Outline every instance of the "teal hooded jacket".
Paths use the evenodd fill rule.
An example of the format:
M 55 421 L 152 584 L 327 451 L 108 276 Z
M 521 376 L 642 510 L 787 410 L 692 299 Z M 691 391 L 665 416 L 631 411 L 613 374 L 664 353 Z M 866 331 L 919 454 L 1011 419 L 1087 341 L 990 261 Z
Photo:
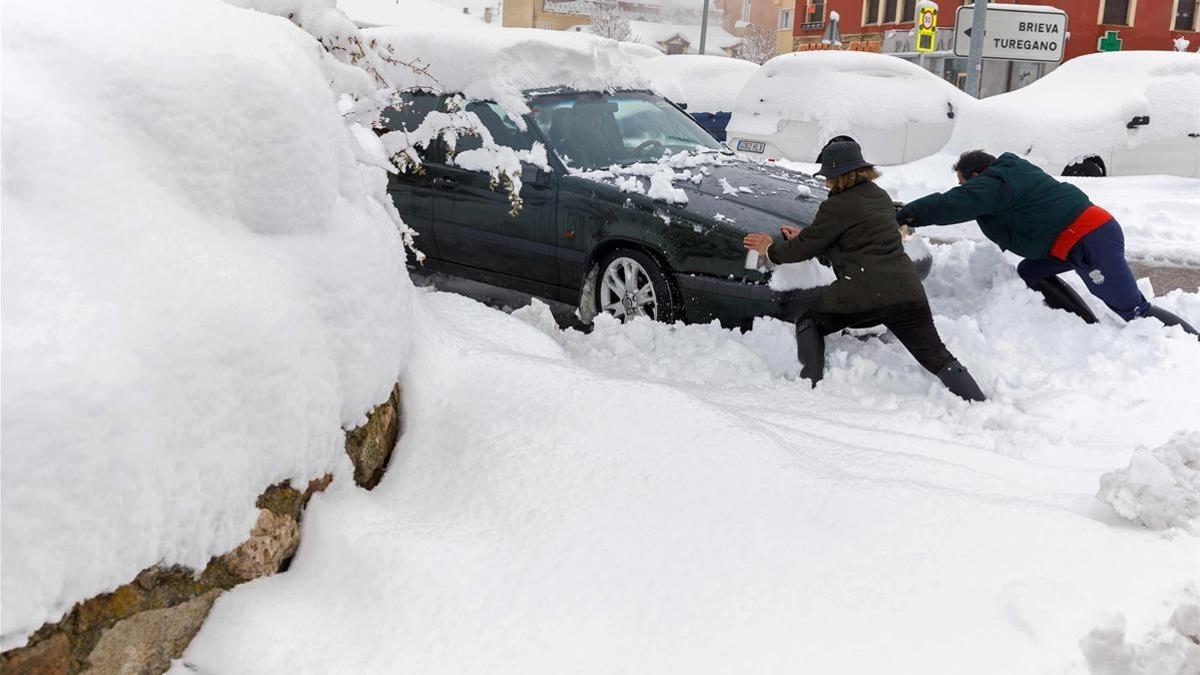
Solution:
M 1004 250 L 1010 250 L 1023 257 L 1037 259 L 1049 258 L 1051 248 L 1061 232 L 1085 211 L 1092 203 L 1078 187 L 1056 180 L 1031 163 L 1011 153 L 1003 153 L 982 173 L 944 193 L 935 193 L 906 204 L 897 214 L 897 221 L 914 227 L 954 224 L 975 219 L 984 234 Z

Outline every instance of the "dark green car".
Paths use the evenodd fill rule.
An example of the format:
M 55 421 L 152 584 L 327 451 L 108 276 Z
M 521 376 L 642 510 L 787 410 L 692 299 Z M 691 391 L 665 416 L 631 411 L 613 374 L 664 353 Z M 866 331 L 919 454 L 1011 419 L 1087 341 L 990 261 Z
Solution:
M 585 322 L 601 310 L 623 319 L 640 314 L 661 321 L 709 322 L 716 318 L 724 325 L 746 327 L 759 315 L 792 320 L 816 300 L 818 289 L 778 292 L 768 287 L 769 272 L 747 269 L 742 237 L 752 231 L 776 232 L 781 224 L 809 225 L 826 192 L 822 183 L 808 175 L 738 158 L 675 105 L 647 91 L 590 92 L 530 92 L 524 130 L 492 102 L 471 102 L 465 109 L 476 114 L 498 144 L 524 151 L 541 142 L 547 149 L 546 169 L 523 163 L 521 209 L 513 216 L 507 193 L 493 187 L 490 175 L 451 164 L 445 141 L 434 142 L 423 155 L 424 170 L 391 174 L 389 190 L 402 217 L 419 235 L 417 246 L 427 257 L 423 268 L 577 306 Z M 431 110 L 444 110 L 444 97 L 419 92 L 407 96 L 405 106 L 385 112 L 385 128 L 414 130 Z M 480 138 L 468 135 L 457 139 L 455 156 L 482 146 Z M 913 255 L 923 276 L 929 270 L 930 260 L 922 244 Z

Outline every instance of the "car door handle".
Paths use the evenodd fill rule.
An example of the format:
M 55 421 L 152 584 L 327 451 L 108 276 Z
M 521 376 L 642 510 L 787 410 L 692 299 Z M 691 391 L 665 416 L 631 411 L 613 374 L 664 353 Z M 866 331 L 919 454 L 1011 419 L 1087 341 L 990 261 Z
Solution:
M 457 189 L 457 183 L 453 178 L 445 177 L 436 177 L 433 181 L 434 186 L 443 190 L 453 190 Z

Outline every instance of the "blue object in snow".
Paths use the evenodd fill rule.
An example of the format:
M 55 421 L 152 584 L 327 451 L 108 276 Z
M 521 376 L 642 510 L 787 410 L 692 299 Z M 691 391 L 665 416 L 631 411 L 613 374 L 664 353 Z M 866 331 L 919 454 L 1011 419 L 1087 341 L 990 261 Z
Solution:
M 695 112 L 689 114 L 711 135 L 718 140 L 724 142 L 726 139 L 726 128 L 731 116 L 731 112 Z

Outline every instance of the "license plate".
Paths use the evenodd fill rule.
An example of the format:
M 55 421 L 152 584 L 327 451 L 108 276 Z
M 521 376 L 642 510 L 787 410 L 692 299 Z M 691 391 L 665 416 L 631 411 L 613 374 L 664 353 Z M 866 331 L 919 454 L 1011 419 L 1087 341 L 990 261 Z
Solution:
M 736 148 L 739 151 L 751 152 L 756 153 L 761 153 L 765 152 L 765 143 L 761 142 L 746 140 L 738 140 Z

